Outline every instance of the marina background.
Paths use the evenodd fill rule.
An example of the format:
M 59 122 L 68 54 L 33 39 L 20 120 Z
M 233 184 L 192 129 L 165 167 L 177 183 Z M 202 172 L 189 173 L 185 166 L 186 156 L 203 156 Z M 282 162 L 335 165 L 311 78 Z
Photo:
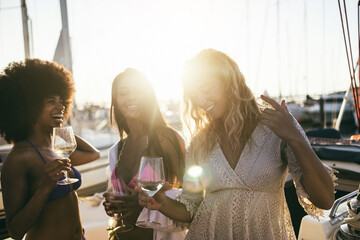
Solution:
M 303 97 L 307 94 L 318 95 L 347 90 L 350 84 L 337 1 L 280 0 L 200 0 L 196 1 L 186 0 L 154 0 L 150 1 L 142 0 L 123 1 L 111 0 L 102 1 L 92 0 L 74 0 L 68 2 L 69 29 L 73 64 L 73 72 L 77 90 L 75 98 L 78 106 L 91 105 L 109 106 L 111 82 L 116 75 L 127 67 L 134 67 L 145 73 L 153 84 L 160 100 L 171 100 L 179 101 L 181 97 L 181 75 L 184 62 L 203 48 L 214 48 L 226 52 L 236 60 L 250 87 L 257 96 L 266 91 L 270 96 Z M 30 25 L 31 56 L 52 61 L 61 30 L 61 18 L 59 0 L 26 0 Z M 0 0 L 0 70 L 10 62 L 24 59 L 24 50 L 20 0 Z M 356 1 L 346 0 L 350 33 L 354 44 L 357 35 Z M 356 51 L 353 45 L 354 56 Z

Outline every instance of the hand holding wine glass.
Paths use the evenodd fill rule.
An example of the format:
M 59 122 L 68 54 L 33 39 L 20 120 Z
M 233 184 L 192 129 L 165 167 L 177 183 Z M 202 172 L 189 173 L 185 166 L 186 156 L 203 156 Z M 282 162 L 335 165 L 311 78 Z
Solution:
M 162 187 L 165 182 L 165 176 L 164 172 L 163 161 L 161 157 L 149 157 L 143 156 L 141 159 L 140 165 L 137 177 L 137 182 L 139 187 L 141 187 L 142 191 L 148 195 L 149 197 L 153 197 Z M 135 226 L 146 228 L 153 228 L 160 224 L 150 220 L 151 205 L 149 201 L 148 208 L 148 213 L 146 221 L 138 221 Z
M 72 128 L 73 127 L 70 126 L 66 127 L 54 127 L 53 129 L 52 144 L 52 148 L 55 153 L 61 158 L 69 158 L 69 157 L 75 150 L 77 146 L 74 133 Z M 79 180 L 75 178 L 68 178 L 68 176 L 67 171 L 64 171 L 65 177 L 65 178 L 59 181 L 58 182 L 59 185 L 65 185 L 77 182 Z
M 107 198 L 112 197 L 123 196 L 127 196 L 131 195 L 126 184 L 122 178 L 117 178 L 115 174 L 112 174 L 110 179 L 108 181 L 107 193 L 108 193 L 106 196 Z M 120 213 L 120 218 L 119 218 L 117 213 L 114 213 L 114 216 L 109 223 L 109 224 L 114 230 L 116 228 L 115 232 L 125 232 L 129 231 L 134 228 L 132 227 L 134 226 L 125 225 L 124 221 L 122 217 L 122 213 Z M 120 221 L 120 225 L 116 226 L 119 219 Z

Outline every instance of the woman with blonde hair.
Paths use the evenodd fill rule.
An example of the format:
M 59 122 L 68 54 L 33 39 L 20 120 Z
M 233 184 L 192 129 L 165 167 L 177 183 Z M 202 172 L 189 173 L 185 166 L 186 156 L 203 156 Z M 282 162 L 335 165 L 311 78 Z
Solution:
M 313 151 L 302 129 L 287 109 L 284 100 L 279 104 L 266 96 L 261 98 L 271 106 L 262 110 L 257 103 L 235 61 L 222 52 L 211 49 L 202 51 L 187 63 L 183 79 L 185 109 L 184 117 L 191 134 L 191 140 L 186 159 L 186 173 L 184 177 L 184 191 L 175 201 L 165 196 L 163 192 L 166 186 L 151 199 L 151 209 L 157 209 L 165 215 L 177 221 L 191 223 L 186 239 L 296 239 L 290 217 L 284 194 L 284 184 L 289 170 L 292 174 L 300 203 L 309 214 L 316 216 L 322 213 L 322 209 L 330 209 L 334 200 L 334 188 L 331 170 L 324 166 Z M 145 207 L 149 200 L 143 192 L 138 199 L 141 205 Z

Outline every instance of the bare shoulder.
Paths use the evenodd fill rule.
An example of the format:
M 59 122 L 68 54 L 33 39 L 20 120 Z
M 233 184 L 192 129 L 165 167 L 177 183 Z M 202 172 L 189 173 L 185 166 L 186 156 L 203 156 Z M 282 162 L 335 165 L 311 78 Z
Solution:
M 31 161 L 35 156 L 36 158 L 36 153 L 29 147 L 17 146 L 15 145 L 11 150 L 7 156 L 2 167 L 2 173 L 6 172 L 7 171 L 12 171 L 13 168 L 17 169 L 17 171 L 22 171 L 20 170 L 25 169 L 30 166 Z

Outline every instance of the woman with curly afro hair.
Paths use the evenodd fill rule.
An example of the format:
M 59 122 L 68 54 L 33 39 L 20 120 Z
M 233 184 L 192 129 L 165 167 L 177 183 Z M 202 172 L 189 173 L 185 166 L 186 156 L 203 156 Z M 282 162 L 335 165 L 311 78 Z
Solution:
M 51 135 L 53 127 L 60 127 L 69 114 L 74 91 L 74 86 L 71 73 L 54 63 L 37 59 L 27 59 L 23 62 L 14 62 L 9 64 L 0 75 L 0 134 L 9 143 L 14 144 L 3 165 L 1 173 L 1 184 L 8 231 L 12 238 L 21 239 L 26 233 L 26 239 L 72 239 L 77 240 L 84 239 L 82 226 L 80 219 L 77 194 L 74 190 L 79 189 L 81 182 L 81 175 L 75 168 L 71 167 L 69 159 L 60 159 L 53 151 L 51 147 Z M 80 165 L 100 158 L 99 151 L 76 135 L 77 149 L 70 157 L 72 165 Z M 57 181 L 64 176 L 63 170 L 68 171 L 70 177 L 77 177 L 80 181 L 70 185 L 57 185 Z

